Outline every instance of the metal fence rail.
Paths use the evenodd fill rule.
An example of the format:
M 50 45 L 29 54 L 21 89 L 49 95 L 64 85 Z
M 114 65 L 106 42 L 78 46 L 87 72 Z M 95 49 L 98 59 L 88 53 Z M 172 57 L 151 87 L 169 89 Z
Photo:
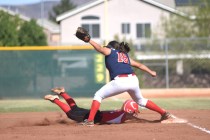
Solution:
M 177 39 L 155 40 L 151 40 L 143 44 L 140 44 L 135 53 L 136 59 L 137 59 L 153 69 L 156 70 L 159 76 L 156 78 L 152 78 L 143 72 L 141 76 L 142 88 L 206 88 L 210 87 L 210 38 L 175 38 Z

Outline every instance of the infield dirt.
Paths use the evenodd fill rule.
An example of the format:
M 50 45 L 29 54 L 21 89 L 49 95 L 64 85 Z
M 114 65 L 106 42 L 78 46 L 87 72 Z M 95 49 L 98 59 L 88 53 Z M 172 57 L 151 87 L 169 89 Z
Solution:
M 171 113 L 180 118 L 187 119 L 192 125 L 187 124 L 189 123 L 177 124 L 163 124 L 152 121 L 157 120 L 160 118 L 159 114 L 149 110 L 142 110 L 140 114 L 139 114 L 142 121 L 134 122 L 127 122 L 122 124 L 102 125 L 96 125 L 93 127 L 87 127 L 79 125 L 73 121 L 67 118 L 65 114 L 61 111 L 55 112 L 36 112 L 14 113 L 0 113 L 0 139 L 3 140 L 64 140 L 106 140 L 110 139 L 121 140 L 181 140 L 210 140 L 210 110 L 169 110 Z M 121 98 L 126 98 L 128 94 L 124 94 Z M 147 92 L 147 96 L 144 91 L 144 96 L 151 97 Z M 204 96 L 209 95 L 209 93 L 202 95 Z M 152 122 L 146 122 L 142 120 L 150 121 Z M 193 96 L 196 97 L 194 92 Z
M 56 140 L 60 139 L 65 140 L 105 140 L 109 139 L 122 140 L 126 140 L 130 139 L 135 140 L 210 140 L 210 134 L 202 131 L 187 124 L 164 124 L 152 122 L 151 123 L 139 122 L 128 122 L 123 124 L 101 125 L 96 125 L 93 127 L 87 127 L 79 125 L 72 121 L 67 118 L 64 113 L 60 112 L 33 112 L 29 113 L 6 113 L 0 114 L 0 134 L 1 140 Z M 210 110 L 170 110 L 173 114 L 179 117 L 187 119 L 191 123 L 202 128 L 206 128 L 206 130 L 210 130 Z M 143 110 L 140 115 L 142 119 L 150 120 L 151 121 L 159 119 L 158 114 L 148 110 Z

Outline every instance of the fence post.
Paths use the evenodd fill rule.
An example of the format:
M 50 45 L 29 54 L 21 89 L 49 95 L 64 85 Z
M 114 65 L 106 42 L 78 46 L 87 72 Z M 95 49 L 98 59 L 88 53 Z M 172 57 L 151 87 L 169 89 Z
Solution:
M 165 64 L 166 78 L 166 88 L 169 88 L 169 72 L 168 59 L 168 41 L 166 38 L 164 45 L 165 43 Z

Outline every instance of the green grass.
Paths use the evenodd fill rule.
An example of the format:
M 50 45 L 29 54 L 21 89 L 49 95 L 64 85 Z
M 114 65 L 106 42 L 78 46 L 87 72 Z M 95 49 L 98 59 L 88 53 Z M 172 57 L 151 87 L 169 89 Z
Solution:
M 168 98 L 170 99 L 165 98 L 163 99 L 154 99 L 152 100 L 160 106 L 167 109 L 193 109 L 197 110 L 204 109 L 210 109 L 210 98 Z
M 9 112 L 41 112 L 52 111 L 56 111 L 60 110 L 60 108 L 49 101 L 46 101 L 42 99 L 24 99 L 20 100 L 0 100 L 0 113 Z M 210 109 L 210 98 L 157 98 L 151 99 L 151 100 L 161 107 L 167 109 L 197 109 L 195 110 L 204 109 Z M 121 99 L 117 100 L 107 99 L 103 101 L 101 105 L 100 110 L 110 110 L 122 108 L 121 107 L 124 100 Z M 85 108 L 90 108 L 92 100 L 92 98 L 76 98 L 75 101 L 77 102 L 78 106 Z

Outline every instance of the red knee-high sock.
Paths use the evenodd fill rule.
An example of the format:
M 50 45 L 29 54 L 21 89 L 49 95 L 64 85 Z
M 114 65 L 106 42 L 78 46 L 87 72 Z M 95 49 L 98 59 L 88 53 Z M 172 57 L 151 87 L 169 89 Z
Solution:
M 96 101 L 98 100 L 93 100 L 92 103 L 90 113 L 88 119 L 89 121 L 93 121 L 97 111 L 99 110 L 100 106 L 100 102 Z
M 77 105 L 76 104 L 72 97 L 67 94 L 66 92 L 62 92 L 60 95 L 64 98 L 70 107 L 75 106 L 73 105 Z
M 166 111 L 162 109 L 153 102 L 149 100 L 148 101 L 146 105 L 146 109 L 147 108 L 151 110 L 155 111 L 162 115 L 166 112 Z
M 72 109 L 67 105 L 59 100 L 60 99 L 55 99 L 53 102 L 56 104 L 66 113 Z

